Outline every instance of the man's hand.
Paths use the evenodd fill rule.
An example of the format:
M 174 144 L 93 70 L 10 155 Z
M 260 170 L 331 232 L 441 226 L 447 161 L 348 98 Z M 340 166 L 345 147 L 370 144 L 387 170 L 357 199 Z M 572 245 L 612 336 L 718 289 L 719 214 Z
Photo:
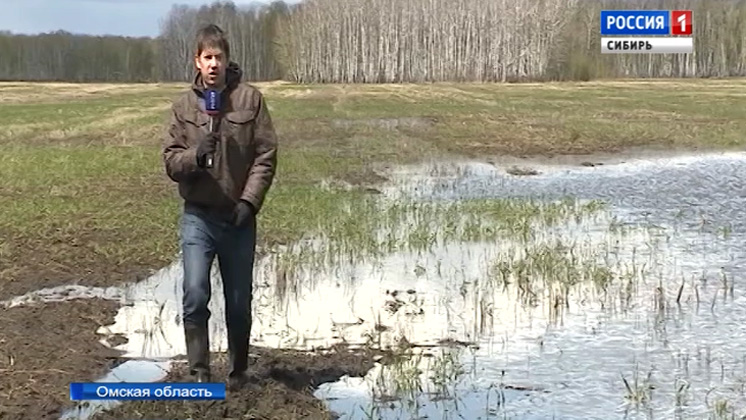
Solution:
M 254 217 L 255 211 L 252 205 L 247 202 L 241 199 L 234 209 L 233 216 L 233 224 L 238 227 L 246 226 L 249 221 Z
M 218 136 L 216 133 L 211 133 L 200 142 L 197 149 L 196 154 L 197 163 L 200 168 L 204 168 L 206 164 L 207 156 L 211 154 L 214 155 L 216 151 Z

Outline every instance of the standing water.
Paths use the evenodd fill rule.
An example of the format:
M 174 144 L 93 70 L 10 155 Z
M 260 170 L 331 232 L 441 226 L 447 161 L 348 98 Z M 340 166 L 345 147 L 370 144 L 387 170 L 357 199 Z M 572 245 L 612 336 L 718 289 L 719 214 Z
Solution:
M 746 280 L 745 220 L 741 215 L 746 203 L 742 180 L 746 177 L 744 154 L 717 155 L 648 160 L 592 168 L 540 167 L 535 176 L 513 176 L 492 165 L 456 164 L 412 168 L 399 174 L 409 181 L 395 193 L 425 201 L 501 198 L 602 200 L 610 206 L 592 217 L 572 218 L 560 227 L 537 229 L 530 239 L 438 248 L 425 253 L 390 256 L 375 274 L 382 285 L 369 287 L 367 297 L 382 289 L 414 289 L 423 311 L 407 321 L 397 319 L 408 338 L 416 343 L 445 338 L 474 344 L 458 347 L 426 347 L 395 363 L 377 366 L 365 379 L 349 378 L 322 386 L 316 394 L 344 419 L 469 418 L 572 419 L 605 418 L 740 418 L 746 405 L 746 352 L 740 342 L 746 337 Z

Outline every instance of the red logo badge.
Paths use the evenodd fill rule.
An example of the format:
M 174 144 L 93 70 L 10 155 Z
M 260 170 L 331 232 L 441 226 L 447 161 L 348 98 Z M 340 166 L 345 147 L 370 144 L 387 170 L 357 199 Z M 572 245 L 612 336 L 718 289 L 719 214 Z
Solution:
M 692 10 L 674 10 L 671 14 L 671 35 L 681 35 L 692 36 Z

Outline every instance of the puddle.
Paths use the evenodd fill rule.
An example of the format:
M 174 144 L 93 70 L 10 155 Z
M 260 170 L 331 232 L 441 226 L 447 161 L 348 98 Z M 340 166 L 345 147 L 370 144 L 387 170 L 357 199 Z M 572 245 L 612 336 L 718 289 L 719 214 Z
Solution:
M 529 176 L 538 175 L 539 171 L 535 169 L 523 167 L 516 166 L 512 166 L 506 170 L 506 173 L 517 176 Z
M 167 361 L 128 360 L 116 367 L 105 376 L 95 382 L 155 382 L 163 380 L 166 376 L 170 367 L 171 362 Z M 97 400 L 95 401 L 85 401 L 73 408 L 68 410 L 61 416 L 60 420 L 74 420 L 88 418 L 100 410 L 110 409 L 116 406 L 119 402 L 108 400 Z
M 122 288 L 112 287 L 103 288 L 99 287 L 90 287 L 78 285 L 67 285 L 56 287 L 43 289 L 35 291 L 4 301 L 0 301 L 0 305 L 9 308 L 24 305 L 29 305 L 39 303 L 66 301 L 76 299 L 91 299 L 95 298 L 107 300 L 123 301 L 125 292 Z
M 746 283 L 741 269 L 746 263 L 743 242 L 746 226 L 740 212 L 746 204 L 741 185 L 746 175 L 745 154 L 721 154 L 588 166 L 531 165 L 536 174 L 515 177 L 496 164 L 462 163 L 435 164 L 399 169 L 377 197 L 383 207 L 407 198 L 433 204 L 481 198 L 520 198 L 554 201 L 576 196 L 578 202 L 565 202 L 565 209 L 545 209 L 560 222 L 543 226 L 543 222 L 511 217 L 502 234 L 478 236 L 496 229 L 501 214 L 466 220 L 456 239 L 479 238 L 465 243 L 442 233 L 437 239 L 431 232 L 455 229 L 448 220 L 462 214 L 445 212 L 435 217 L 422 212 L 397 218 L 391 229 L 406 242 L 430 245 L 401 247 L 367 258 L 354 258 L 343 249 L 336 265 L 317 270 L 301 266 L 289 273 L 280 253 L 256 261 L 252 344 L 273 347 L 300 348 L 326 347 L 343 340 L 351 344 L 391 346 L 411 345 L 397 362 L 377 366 L 364 378 L 348 378 L 321 386 L 315 394 L 344 419 L 441 417 L 484 418 L 656 418 L 705 417 L 717 410 L 728 413 L 746 408 L 746 353 L 739 344 L 746 332 Z M 39 292 L 4 304 L 68 298 L 72 295 L 117 299 L 124 303 L 113 324 L 98 331 L 104 337 L 122 334 L 128 341 L 117 347 L 133 359 L 113 371 L 122 380 L 157 380 L 165 374 L 164 360 L 186 353 L 179 314 L 181 265 L 178 261 L 148 279 L 125 289 L 96 289 L 64 288 Z M 210 304 L 213 351 L 226 351 L 222 294 L 215 292 Z M 612 207 L 592 212 L 579 211 L 579 206 L 598 199 L 607 201 Z M 300 252 L 316 255 L 330 250 L 319 243 Z M 84 418 L 97 407 L 89 406 L 85 412 L 68 412 L 64 418 Z M 218 266 L 213 267 L 213 290 L 221 290 Z M 384 243 L 392 238 L 383 234 L 377 239 Z
M 585 243 L 585 251 L 575 252 L 574 266 L 601 265 L 614 273 L 614 286 L 601 292 L 593 287 L 572 287 L 570 294 L 545 287 L 528 299 L 514 287 L 458 287 L 465 280 L 488 277 L 486 268 L 474 268 L 486 260 L 507 260 L 493 249 L 511 249 L 510 243 L 467 247 L 419 257 L 402 257 L 381 280 L 390 279 L 408 286 L 417 286 L 412 275 L 406 284 L 406 264 L 422 266 L 430 274 L 441 257 L 451 259 L 453 271 L 443 276 L 453 289 L 429 300 L 448 315 L 425 323 L 418 337 L 414 321 L 406 324 L 413 337 L 426 340 L 428 334 L 460 338 L 475 342 L 456 358 L 451 376 L 439 373 L 432 358 L 412 357 L 414 367 L 379 366 L 364 379 L 349 378 L 322 386 L 316 394 L 344 419 L 381 418 L 385 419 L 442 417 L 463 418 L 579 419 L 592 418 L 729 418 L 742 415 L 746 406 L 746 353 L 740 344 L 746 332 L 743 322 L 746 312 L 745 279 L 741 268 L 746 262 L 743 241 L 746 227 L 740 213 L 746 204 L 740 181 L 746 175 L 745 154 L 724 154 L 651 160 L 637 159 L 624 164 L 589 167 L 536 166 L 539 173 L 529 177 L 514 177 L 498 166 L 477 164 L 440 164 L 400 170 L 401 188 L 385 191 L 390 200 L 412 195 L 423 200 L 461 200 L 482 197 L 519 197 L 552 200 L 572 196 L 582 200 L 603 199 L 613 206 L 605 218 L 553 231 L 567 243 Z M 429 277 L 418 286 L 432 295 L 439 293 Z M 514 272 L 521 264 L 503 264 Z M 549 274 L 561 279 L 562 269 Z M 534 242 L 554 243 L 546 237 Z

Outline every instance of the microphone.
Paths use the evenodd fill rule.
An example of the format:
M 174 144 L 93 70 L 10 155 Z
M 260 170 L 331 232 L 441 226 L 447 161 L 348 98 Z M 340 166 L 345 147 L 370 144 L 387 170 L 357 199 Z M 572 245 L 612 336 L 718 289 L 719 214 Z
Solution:
M 211 133 L 215 133 L 216 129 L 215 117 L 220 113 L 220 91 L 213 89 L 208 89 L 205 93 L 205 113 L 210 116 L 210 124 L 209 129 Z M 212 169 L 214 158 L 210 153 L 206 158 L 205 166 Z

